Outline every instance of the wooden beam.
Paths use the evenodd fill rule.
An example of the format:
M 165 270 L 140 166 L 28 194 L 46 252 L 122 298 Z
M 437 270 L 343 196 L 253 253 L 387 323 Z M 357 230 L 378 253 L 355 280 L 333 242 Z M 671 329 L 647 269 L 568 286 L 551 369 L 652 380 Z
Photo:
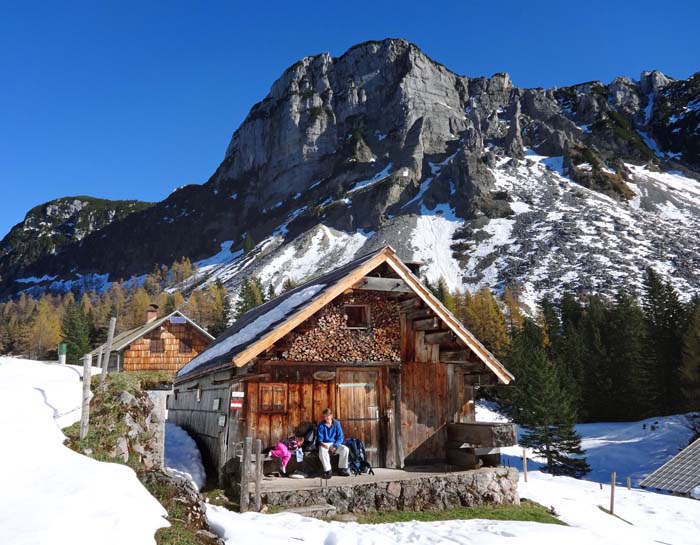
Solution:
M 389 292 L 400 293 L 413 293 L 413 291 L 402 279 L 392 278 L 366 277 L 352 287 L 357 290 L 363 290 Z
M 445 323 L 449 325 L 456 334 L 493 372 L 504 384 L 510 383 L 514 378 L 490 352 L 444 306 L 398 258 L 393 251 L 388 256 L 387 263 L 420 297 L 424 303 L 436 313 Z
M 412 320 L 427 318 L 433 317 L 435 316 L 434 312 L 430 309 L 426 308 L 421 308 L 416 310 L 408 312 L 406 314 L 407 319 Z
M 455 338 L 455 334 L 451 331 L 440 331 L 426 334 L 424 339 L 426 344 L 439 344 L 443 342 L 447 342 Z
M 428 318 L 416 320 L 413 321 L 413 329 L 417 331 L 434 331 L 444 329 L 442 322 L 439 318 L 435 317 L 431 317 L 433 318 Z
M 413 297 L 413 298 L 403 301 L 399 303 L 400 311 L 403 312 L 407 312 L 419 308 L 422 304 L 421 299 L 417 297 Z
M 446 350 L 440 350 L 440 361 L 445 362 L 456 362 L 454 363 L 469 362 L 469 350 L 458 350 L 454 351 Z

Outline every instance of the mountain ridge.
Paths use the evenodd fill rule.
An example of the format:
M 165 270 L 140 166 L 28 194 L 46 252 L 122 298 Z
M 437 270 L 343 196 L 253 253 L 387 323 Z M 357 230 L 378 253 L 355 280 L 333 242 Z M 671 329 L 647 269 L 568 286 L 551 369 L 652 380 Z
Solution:
M 37 259 L 8 268 L 0 263 L 0 293 L 6 296 L 28 287 L 12 282 L 13 278 L 109 273 L 112 279 L 147 273 L 155 263 L 169 263 L 185 255 L 196 261 L 224 252 L 232 261 L 226 281 L 234 292 L 243 272 L 257 271 L 279 287 L 283 277 L 265 271 L 266 256 L 277 257 L 313 247 L 315 237 L 343 239 L 347 245 L 337 257 L 319 258 L 318 263 L 342 260 L 384 242 L 393 243 L 406 259 L 428 253 L 420 244 L 438 244 L 438 257 L 428 255 L 428 268 L 448 272 L 453 287 L 499 286 L 521 282 L 527 275 L 506 271 L 487 278 L 476 274 L 499 256 L 483 255 L 480 267 L 468 265 L 495 227 L 509 218 L 523 225 L 527 215 L 542 211 L 534 201 L 526 213 L 524 203 L 546 186 L 548 200 L 563 182 L 583 194 L 578 210 L 592 210 L 601 197 L 609 208 L 627 213 L 639 199 L 638 214 L 657 215 L 657 200 L 672 204 L 687 222 L 675 236 L 688 241 L 700 213 L 693 191 L 700 176 L 700 73 L 679 81 L 655 71 L 643 73 L 637 82 L 623 76 L 606 85 L 596 81 L 551 89 L 514 87 L 507 74 L 473 78 L 457 75 L 405 40 L 387 40 L 360 43 L 336 58 L 326 53 L 305 57 L 285 70 L 233 134 L 221 164 L 205 184 L 181 187 L 163 201 L 126 216 Z M 700 284 L 692 270 L 697 251 L 690 244 L 689 266 L 667 268 L 688 289 L 696 290 Z M 654 178 L 676 170 L 687 188 L 682 196 Z M 425 237 L 424 228 L 441 231 L 444 238 L 414 242 L 416 232 Z M 239 252 L 248 236 L 259 242 L 255 250 L 242 258 Z M 529 244 L 525 231 L 514 237 L 511 245 Z M 661 228 L 648 221 L 651 232 L 636 236 L 656 240 L 653 231 Z M 110 244 L 110 257 L 100 254 L 104 244 Z M 546 162 L 558 157 L 560 163 L 552 169 Z M 544 259 L 547 253 L 539 249 L 534 260 Z M 531 183 L 515 183 L 519 175 Z M 63 262 L 74 263 L 73 272 Z M 617 232 L 620 241 L 628 234 Z

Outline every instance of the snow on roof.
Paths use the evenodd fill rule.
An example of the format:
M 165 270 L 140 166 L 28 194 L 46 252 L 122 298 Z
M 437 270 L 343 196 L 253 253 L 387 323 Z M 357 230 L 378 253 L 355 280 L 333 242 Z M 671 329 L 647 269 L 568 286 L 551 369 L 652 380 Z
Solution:
M 680 494 L 692 494 L 695 488 L 700 487 L 700 439 L 697 439 L 673 458 L 657 469 L 641 482 L 641 486 L 647 488 L 654 488 L 669 491 Z
M 237 348 L 250 342 L 284 319 L 289 314 L 300 306 L 306 303 L 324 288 L 326 284 L 313 284 L 293 293 L 278 304 L 262 314 L 233 334 L 223 338 L 193 359 L 178 372 L 178 376 L 182 376 L 217 358 L 224 356 L 232 352 Z

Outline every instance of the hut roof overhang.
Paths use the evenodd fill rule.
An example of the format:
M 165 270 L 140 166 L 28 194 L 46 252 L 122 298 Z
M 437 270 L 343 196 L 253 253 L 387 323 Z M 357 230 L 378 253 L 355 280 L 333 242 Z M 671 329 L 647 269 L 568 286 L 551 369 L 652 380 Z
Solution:
M 176 310 L 167 315 L 137 327 L 121 333 L 113 338 L 111 352 L 119 352 L 138 339 L 163 325 L 167 321 L 174 317 L 179 317 L 189 324 L 210 340 L 214 340 L 213 336 L 191 319 L 181 312 Z M 97 356 L 100 349 L 106 349 L 106 343 L 88 353 L 93 356 Z
M 245 313 L 207 348 L 178 372 L 175 382 L 180 383 L 214 372 L 245 365 L 258 356 L 334 299 L 363 281 L 367 275 L 385 263 L 435 315 L 496 375 L 500 382 L 508 385 L 514 378 L 490 351 L 431 293 L 399 258 L 393 248 L 386 246 L 307 282 Z
M 678 494 L 691 495 L 695 489 L 700 488 L 700 439 L 697 439 L 687 447 L 641 481 L 640 485 L 644 488 L 652 488 L 669 491 Z

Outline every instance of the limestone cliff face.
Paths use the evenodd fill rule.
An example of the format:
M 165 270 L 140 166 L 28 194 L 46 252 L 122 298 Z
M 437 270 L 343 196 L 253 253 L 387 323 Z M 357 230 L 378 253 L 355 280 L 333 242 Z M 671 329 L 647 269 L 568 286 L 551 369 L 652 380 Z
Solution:
M 306 57 L 286 70 L 233 134 L 221 164 L 207 183 L 183 187 L 158 204 L 98 226 L 77 240 L 64 240 L 47 251 L 15 259 L 11 268 L 0 263 L 0 293 L 9 294 L 21 288 L 12 277 L 50 275 L 65 279 L 72 273 L 109 273 L 114 279 L 147 272 L 157 262 L 167 263 L 186 255 L 195 260 L 216 254 L 222 245 L 240 250 L 247 232 L 259 244 L 261 254 L 312 243 L 324 228 L 348 234 L 381 233 L 384 241 L 406 246 L 408 254 L 420 243 L 408 243 L 422 221 L 440 215 L 461 226 L 451 230 L 447 253 L 455 251 L 461 264 L 483 241 L 469 236 L 525 209 L 514 188 L 503 183 L 503 171 L 515 172 L 533 157 L 551 158 L 549 171 L 528 177 L 527 191 L 535 196 L 544 187 L 557 187 L 564 179 L 611 202 L 610 206 L 628 208 L 658 193 L 656 188 L 644 197 L 634 165 L 654 171 L 675 171 L 693 180 L 700 174 L 700 73 L 686 80 L 674 80 L 656 71 L 643 73 L 637 82 L 623 76 L 606 85 L 595 81 L 557 89 L 525 89 L 514 86 L 507 74 L 473 78 L 457 75 L 403 39 L 360 43 L 336 59 L 327 54 Z M 531 212 L 547 214 L 546 199 L 527 203 Z M 585 199 L 571 204 L 571 210 L 587 211 Z M 644 210 L 656 210 L 659 198 L 655 198 Z M 694 221 L 696 211 L 690 204 L 687 217 Z M 230 281 L 235 286 L 238 276 L 233 272 Z

